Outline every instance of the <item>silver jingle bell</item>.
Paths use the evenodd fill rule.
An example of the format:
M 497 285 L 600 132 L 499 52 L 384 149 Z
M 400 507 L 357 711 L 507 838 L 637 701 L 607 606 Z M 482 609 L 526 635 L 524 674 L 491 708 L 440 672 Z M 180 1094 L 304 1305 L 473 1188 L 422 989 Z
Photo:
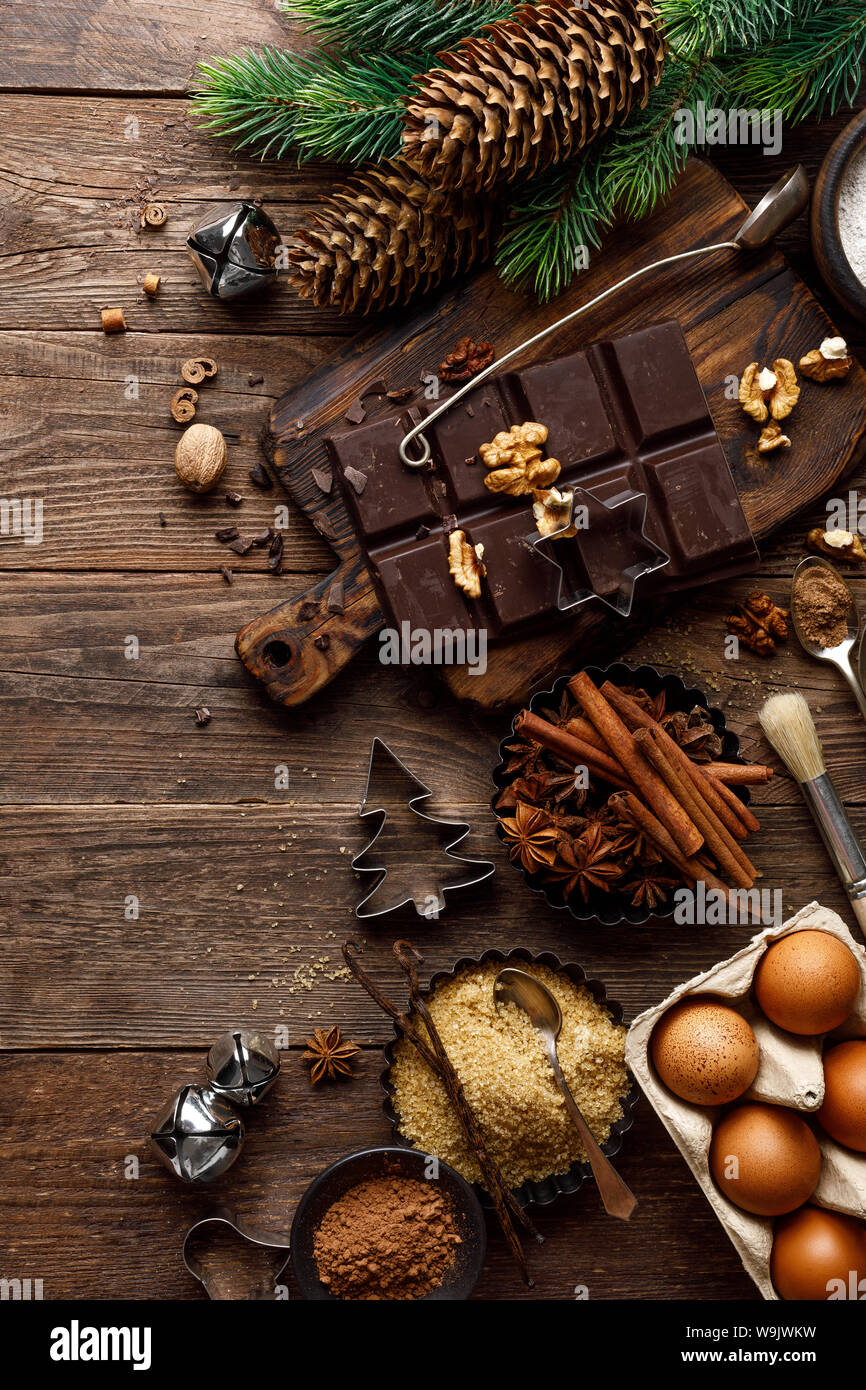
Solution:
M 220 208 L 207 221 L 195 227 L 187 240 L 187 246 L 208 292 L 215 297 L 225 299 L 234 298 L 260 288 L 274 280 L 277 274 L 276 255 L 281 239 L 278 230 L 268 215 L 256 203 L 246 202 Z
M 271 1040 L 261 1034 L 242 1030 L 233 1030 L 224 1034 L 214 1043 L 207 1057 L 206 1071 L 212 1089 L 237 1105 L 250 1106 L 258 1103 L 276 1081 L 281 1065 L 278 1051 Z
M 188 1084 L 181 1087 L 159 1114 L 150 1138 L 153 1149 L 165 1166 L 183 1181 L 191 1183 L 210 1183 L 230 1168 L 240 1153 L 244 1140 L 244 1123 L 232 1109 L 226 1099 L 206 1085 Z

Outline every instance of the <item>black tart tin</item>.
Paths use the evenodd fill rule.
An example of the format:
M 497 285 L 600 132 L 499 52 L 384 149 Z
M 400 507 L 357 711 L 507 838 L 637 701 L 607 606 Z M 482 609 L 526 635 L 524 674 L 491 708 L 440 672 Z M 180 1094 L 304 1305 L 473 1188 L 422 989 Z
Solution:
M 305 1300 L 342 1302 L 321 1281 L 314 1251 L 315 1232 L 329 1207 L 349 1190 L 365 1180 L 384 1177 L 401 1177 L 438 1182 L 449 1200 L 461 1243 L 456 1249 L 454 1261 L 441 1284 L 416 1301 L 461 1301 L 469 1298 L 481 1274 L 486 1256 L 486 1225 L 478 1198 L 472 1186 L 447 1164 L 439 1161 L 436 1179 L 429 1178 L 429 1155 L 403 1146 L 379 1146 L 348 1155 L 331 1165 L 316 1177 L 303 1194 L 294 1216 L 290 1238 L 293 1270 Z
M 608 998 L 605 986 L 600 980 L 588 978 L 583 968 L 575 963 L 563 963 L 553 952 L 533 953 L 521 947 L 508 951 L 490 948 L 479 957 L 464 957 L 458 960 L 451 970 L 435 972 L 421 996 L 428 999 L 438 985 L 467 969 L 494 961 L 501 964 L 518 962 L 540 964 L 565 975 L 576 985 L 585 985 L 597 1002 L 603 1006 L 616 1023 L 623 1023 L 623 1009 L 620 1004 Z M 560 1195 L 576 1193 L 592 1175 L 590 1164 L 575 1162 L 566 1172 L 535 1181 L 527 1181 L 514 1191 L 522 1206 L 548 1206 Z M 390 1078 L 395 1046 L 402 1035 L 395 1029 L 395 1038 L 384 1048 L 386 1066 L 380 1078 L 384 1094 L 383 1109 L 391 1124 L 395 1144 L 416 1153 L 409 1140 L 399 1132 L 399 1118 L 393 1103 L 395 1088 Z M 642 1093 L 636 1082 L 629 1072 L 630 1089 L 622 1101 L 623 1116 L 613 1124 L 608 1138 L 601 1147 L 605 1155 L 612 1157 L 620 1151 L 624 1136 L 634 1123 L 633 1111 Z M 484 1189 L 476 1183 L 475 1190 L 483 1206 L 492 1210 L 492 1201 Z
M 634 685 L 644 688 L 652 697 L 664 690 L 667 711 L 690 711 L 696 704 L 709 711 L 715 731 L 722 741 L 722 761 L 742 763 L 738 738 L 727 729 L 723 713 L 710 705 L 704 691 L 688 686 L 677 676 L 661 674 L 655 667 L 644 665 L 633 668 L 619 661 L 603 669 L 591 666 L 583 668 L 597 686 L 608 680 L 617 685 Z M 551 907 L 568 913 L 579 922 L 598 922 L 606 926 L 630 925 L 641 926 L 673 917 L 675 906 L 673 896 L 653 909 L 632 906 L 626 894 L 594 890 L 585 904 L 580 898 L 565 902 L 561 885 L 545 881 L 542 874 L 531 874 L 520 864 L 513 864 L 522 874 L 530 889 L 542 896 Z M 507 745 L 515 741 L 514 722 L 499 747 L 500 762 L 493 771 L 493 780 L 496 790 L 490 804 L 497 821 L 496 833 L 501 843 L 507 842 L 495 806 L 496 796 L 510 783 L 504 771 L 508 758 Z M 527 707 L 534 713 L 541 709 L 555 708 L 574 673 L 559 678 L 550 689 L 535 694 Z M 733 787 L 733 791 L 748 805 L 750 798 L 747 788 Z

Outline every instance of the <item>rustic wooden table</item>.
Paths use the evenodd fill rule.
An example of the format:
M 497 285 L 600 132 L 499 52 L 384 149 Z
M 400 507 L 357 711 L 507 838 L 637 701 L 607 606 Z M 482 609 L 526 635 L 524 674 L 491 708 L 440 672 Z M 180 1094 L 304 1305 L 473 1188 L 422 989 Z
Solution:
M 3 497 L 44 499 L 42 544 L 0 537 L 0 692 L 3 698 L 0 1019 L 0 1148 L 3 1170 L 0 1277 L 43 1279 L 45 1298 L 202 1298 L 180 1261 L 181 1234 L 210 1199 L 177 1185 L 148 1155 L 144 1137 L 160 1104 L 180 1082 L 201 1077 L 207 1045 L 227 1024 L 288 1025 L 292 1044 L 277 1091 L 251 1120 L 245 1153 L 218 1193 L 259 1224 L 285 1230 L 304 1185 L 343 1152 L 389 1138 L 377 1087 L 386 1022 L 338 967 L 358 891 L 347 858 L 363 841 L 356 813 L 371 734 L 379 731 L 438 793 L 437 806 L 473 822 L 472 848 L 497 858 L 497 877 L 428 928 L 407 914 L 366 932 L 377 979 L 399 990 L 388 949 L 397 933 L 421 940 L 430 970 L 494 944 L 552 949 L 602 977 L 630 1017 L 744 942 L 749 929 L 585 930 L 545 908 L 506 864 L 491 830 L 489 772 L 504 720 L 482 719 L 455 703 L 434 680 L 382 668 L 371 652 L 309 706 L 286 714 L 252 688 L 233 652 L 234 633 L 253 614 L 304 589 L 333 563 L 326 545 L 300 515 L 292 516 L 284 577 L 266 575 L 260 551 L 234 563 L 234 586 L 224 585 L 213 528 L 230 520 L 221 496 L 194 502 L 177 487 L 170 464 L 177 433 L 166 408 L 186 356 L 210 353 L 221 367 L 199 413 L 230 437 L 229 481 L 245 493 L 244 524 L 269 524 L 275 499 L 247 485 L 270 404 L 361 325 L 308 307 L 282 282 L 268 298 L 229 310 L 205 297 L 182 244 L 191 221 L 228 196 L 261 195 L 286 230 L 335 177 L 333 168 L 259 165 L 195 134 L 183 95 L 195 59 L 252 43 L 286 41 L 271 0 L 214 0 L 205 8 L 128 0 L 31 0 L 0 10 L 2 330 Z M 754 1288 L 671 1141 L 643 1103 L 619 1164 L 642 1204 L 627 1230 L 603 1219 L 591 1188 L 539 1214 L 547 1245 L 533 1256 L 538 1297 L 565 1300 L 583 1283 L 594 1299 L 754 1298 Z M 746 752 L 766 757 L 754 711 L 768 691 L 797 684 L 816 708 L 828 759 L 858 831 L 866 832 L 861 719 L 839 682 L 790 646 L 771 661 L 723 661 L 723 621 L 733 595 L 729 586 L 700 593 L 630 652 L 705 686 L 742 736 Z M 844 900 L 794 786 L 783 775 L 757 794 L 764 828 L 754 852 L 792 911 L 813 898 L 842 909 Z M 814 173 L 846 115 L 790 133 L 779 161 L 749 150 L 724 152 L 718 163 L 749 201 L 794 159 Z M 313 1092 L 298 1053 L 310 1028 L 338 1021 L 365 1046 L 357 1081 Z M 783 603 L 806 529 L 824 516 L 820 505 L 764 547 L 761 573 L 734 586 L 743 595 L 757 583 Z M 837 310 L 815 277 L 804 220 L 785 236 L 785 249 L 862 357 L 866 334 Z M 526 1297 L 495 1232 L 480 1298 Z M 151 196 L 169 206 L 164 229 L 141 232 L 138 209 Z M 117 303 L 127 308 L 128 334 L 104 337 L 98 311 Z M 151 268 L 164 276 L 158 300 L 144 300 L 138 281 Z M 209 727 L 196 728 L 192 711 L 204 703 L 214 712 Z M 289 790 L 275 791 L 276 765 L 289 765 Z

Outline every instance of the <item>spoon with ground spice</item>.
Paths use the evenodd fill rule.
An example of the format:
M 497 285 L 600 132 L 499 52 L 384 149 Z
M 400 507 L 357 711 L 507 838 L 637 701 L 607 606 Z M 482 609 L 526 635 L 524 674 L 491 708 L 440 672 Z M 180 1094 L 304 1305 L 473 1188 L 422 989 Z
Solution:
M 860 616 L 854 596 L 844 579 L 831 564 L 818 556 L 809 556 L 799 563 L 793 575 L 790 607 L 796 634 L 805 651 L 815 659 L 829 662 L 837 667 L 850 686 L 862 714 L 866 717 L 866 695 L 852 665 L 851 654 L 860 633 Z

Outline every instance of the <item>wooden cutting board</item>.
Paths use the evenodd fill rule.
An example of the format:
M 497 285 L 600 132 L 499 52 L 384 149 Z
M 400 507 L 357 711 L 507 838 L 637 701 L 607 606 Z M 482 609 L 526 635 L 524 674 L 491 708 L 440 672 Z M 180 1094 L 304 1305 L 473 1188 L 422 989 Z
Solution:
M 746 215 L 747 207 L 721 174 L 708 163 L 693 158 L 666 204 L 644 223 L 616 228 L 564 295 L 546 307 L 506 289 L 492 268 L 419 308 L 394 311 L 386 326 L 353 340 L 301 386 L 279 400 L 272 410 L 266 447 L 284 487 L 334 547 L 338 568 L 309 592 L 254 619 L 237 635 L 236 648 L 244 663 L 278 703 L 301 704 L 332 679 L 370 637 L 386 622 L 336 482 L 330 496 L 322 492 L 311 475 L 312 467 L 330 468 L 322 439 L 333 430 L 345 427 L 344 414 L 373 384 L 385 382 L 389 390 L 413 386 L 421 399 L 421 374 L 433 372 L 462 335 L 491 341 L 499 355 L 641 266 L 677 252 L 730 238 Z M 765 364 L 782 355 L 796 361 L 834 330 L 826 314 L 780 254 L 729 251 L 654 272 L 552 337 L 517 367 L 576 350 L 599 338 L 622 334 L 674 316 L 683 328 L 752 530 L 759 540 L 829 489 L 861 457 L 866 423 L 866 375 L 856 363 L 844 384 L 807 383 L 789 424 L 793 447 L 758 456 L 755 447 L 758 431 L 736 401 L 736 378 L 752 359 Z M 489 648 L 486 675 L 469 675 L 464 667 L 441 668 L 454 693 L 489 708 L 520 701 L 573 653 L 572 664 L 598 660 L 626 643 L 658 618 L 658 608 L 646 612 L 638 601 L 628 623 L 615 619 L 603 605 L 589 603 L 555 628 Z M 329 613 L 326 599 L 335 580 L 343 582 L 345 612 Z M 364 401 L 374 419 L 375 400 Z

